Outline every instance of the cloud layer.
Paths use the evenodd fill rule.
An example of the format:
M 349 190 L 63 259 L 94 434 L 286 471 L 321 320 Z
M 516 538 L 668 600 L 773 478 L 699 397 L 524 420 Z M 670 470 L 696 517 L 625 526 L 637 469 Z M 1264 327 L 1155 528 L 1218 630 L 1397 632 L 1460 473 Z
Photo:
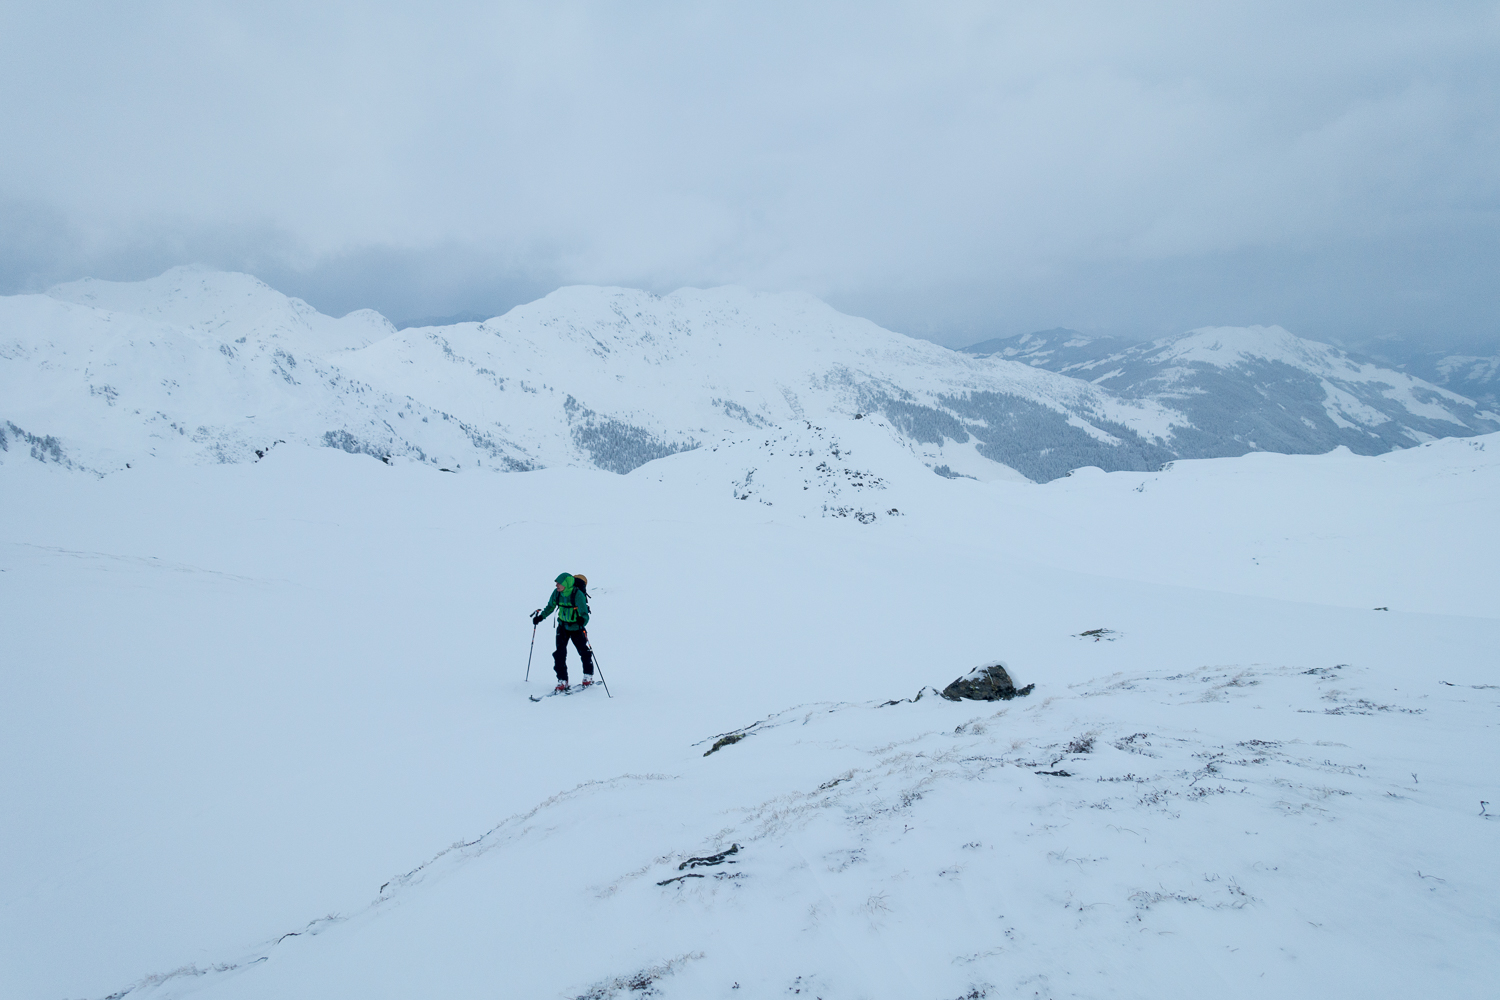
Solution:
M 1500 329 L 1500 15 L 1495 4 L 1160 4 L 768 4 L 406 5 L 269 3 L 242 5 L 160 4 L 9 5 L 0 15 L 0 130 L 8 137 L 0 168 L 0 290 L 13 291 L 80 276 L 140 277 L 189 260 L 248 270 L 333 312 L 370 305 L 398 318 L 507 306 L 568 282 L 656 288 L 731 283 L 808 291 L 890 326 L 954 343 L 1050 325 L 1147 332 L 1206 323 L 1279 322 L 1307 335 L 1356 338 L 1385 333 L 1439 337 Z

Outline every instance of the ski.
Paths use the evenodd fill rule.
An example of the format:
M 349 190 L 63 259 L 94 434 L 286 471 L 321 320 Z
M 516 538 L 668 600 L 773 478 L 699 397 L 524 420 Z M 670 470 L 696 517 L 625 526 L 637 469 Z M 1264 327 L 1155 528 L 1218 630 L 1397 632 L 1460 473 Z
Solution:
M 598 682 L 594 682 L 596 683 L 585 686 L 581 684 L 577 685 L 573 685 L 562 691 L 553 690 L 541 696 L 533 695 L 528 696 L 529 700 L 533 702 L 538 702 L 544 699 L 560 695 L 565 696 L 576 694 L 600 686 Z

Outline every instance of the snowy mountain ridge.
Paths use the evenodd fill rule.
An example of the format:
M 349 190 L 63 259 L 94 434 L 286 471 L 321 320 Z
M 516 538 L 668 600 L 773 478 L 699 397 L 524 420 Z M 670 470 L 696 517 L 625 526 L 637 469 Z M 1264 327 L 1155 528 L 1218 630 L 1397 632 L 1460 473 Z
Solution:
M 988 341 L 965 349 L 976 356 L 1010 359 L 1085 380 L 1138 402 L 1150 401 L 1182 414 L 1171 443 L 1183 457 L 1209 457 L 1258 450 L 1308 454 L 1343 444 L 1357 453 L 1372 454 L 1437 437 L 1490 432 L 1500 426 L 1500 415 L 1453 391 L 1321 343 L 1299 338 L 1278 326 L 1241 328 L 1205 327 L 1174 337 L 1135 344 L 1115 338 L 1093 338 L 1065 328 Z
M 618 472 L 721 436 L 803 417 L 848 416 L 875 405 L 900 410 L 910 442 L 941 456 L 945 435 L 917 426 L 936 415 L 953 436 L 968 438 L 955 418 L 920 402 L 952 393 L 1006 399 L 1036 420 L 1049 421 L 1085 450 L 1112 449 L 1114 419 L 1165 430 L 1170 415 L 1150 405 L 1128 404 L 1085 384 L 1018 366 L 977 361 L 840 314 L 811 297 L 754 295 L 739 289 L 683 290 L 665 298 L 627 289 L 566 288 L 486 323 L 396 331 L 368 311 L 333 321 L 243 275 L 180 268 L 144 283 L 78 282 L 41 295 L 0 299 L 0 350 L 11 424 L 33 436 L 45 435 L 73 465 L 103 471 L 149 456 L 244 462 L 281 439 L 329 445 L 382 458 L 405 456 L 437 466 L 519 470 L 559 464 L 594 466 Z M 958 460 L 987 476 L 1009 471 L 968 447 Z
M 1359 375 L 1364 369 L 1335 348 L 1296 337 L 1281 327 L 1256 325 L 1247 327 L 1209 327 L 1196 329 L 1179 338 L 1164 342 L 1152 356 L 1160 362 L 1172 362 L 1183 365 L 1201 362 L 1225 369 L 1254 360 L 1278 362 L 1310 371 L 1348 376 Z
M 285 296 L 252 276 L 234 272 L 222 272 L 191 265 L 173 269 L 158 277 L 137 282 L 114 282 L 86 279 L 57 285 L 47 291 L 47 298 L 178 327 L 218 343 L 252 337 L 263 340 L 282 340 L 304 351 L 327 352 L 362 348 L 395 332 L 395 328 L 376 311 L 362 308 L 338 319 L 322 314 L 301 299 Z
M 1500 428 L 1470 401 L 1402 374 L 1363 366 L 1277 328 L 1209 329 L 1161 346 L 1147 359 L 1128 352 L 1051 372 L 1037 351 L 978 357 L 893 333 L 804 295 L 762 295 L 735 288 L 683 289 L 666 296 L 621 288 L 567 287 L 485 322 L 398 330 L 368 309 L 334 320 L 246 275 L 182 267 L 141 283 L 79 281 L 40 295 L 0 298 L 0 456 L 26 455 L 103 473 L 146 460 L 251 462 L 282 440 L 333 447 L 386 460 L 408 459 L 441 468 L 515 471 L 567 464 L 624 473 L 661 457 L 769 429 L 875 415 L 912 457 L 945 475 L 1050 480 L 1081 466 L 1149 470 L 1178 458 L 1272 450 L 1315 453 L 1343 444 L 1362 454 Z M 1279 394 L 1247 394 L 1242 373 L 1250 365 L 1280 373 Z M 1225 421 L 1225 399 L 1242 406 Z M 1202 385 L 1210 368 L 1224 384 Z

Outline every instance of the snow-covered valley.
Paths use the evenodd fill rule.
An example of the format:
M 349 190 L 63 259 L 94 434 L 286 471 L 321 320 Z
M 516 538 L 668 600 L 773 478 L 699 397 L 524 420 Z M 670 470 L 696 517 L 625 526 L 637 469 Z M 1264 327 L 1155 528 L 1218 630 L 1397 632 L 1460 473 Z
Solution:
M 1375 457 L 1259 455 L 1178 463 L 1154 473 L 1082 471 L 1047 484 L 935 477 L 883 415 L 751 430 L 617 474 L 565 466 L 503 476 L 287 444 L 256 462 L 214 466 L 152 460 L 100 478 L 28 459 L 1 468 L 0 604 L 5 610 L 0 787 L 11 820 L 0 829 L 0 995 L 20 997 L 890 997 L 1489 996 L 1499 912 L 1499 620 L 1494 568 L 1500 555 L 1500 435 L 1447 440 Z M 595 614 L 589 630 L 610 690 L 528 702 L 551 682 L 545 628 L 528 669 L 529 619 L 560 570 L 588 573 Z M 1035 691 L 1010 703 L 945 702 L 930 691 L 995 658 Z

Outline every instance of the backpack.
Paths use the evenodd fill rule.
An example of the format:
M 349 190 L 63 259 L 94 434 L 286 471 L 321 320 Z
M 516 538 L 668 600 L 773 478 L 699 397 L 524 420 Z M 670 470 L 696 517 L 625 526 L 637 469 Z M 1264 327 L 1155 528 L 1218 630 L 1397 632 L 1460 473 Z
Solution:
M 577 609 L 577 601 L 575 596 L 565 607 L 560 601 L 558 611 L 559 622 L 571 624 L 581 621 Z M 582 593 L 585 603 L 589 603 L 589 597 L 587 589 L 588 578 L 580 574 L 573 574 L 574 581 L 573 589 Z

